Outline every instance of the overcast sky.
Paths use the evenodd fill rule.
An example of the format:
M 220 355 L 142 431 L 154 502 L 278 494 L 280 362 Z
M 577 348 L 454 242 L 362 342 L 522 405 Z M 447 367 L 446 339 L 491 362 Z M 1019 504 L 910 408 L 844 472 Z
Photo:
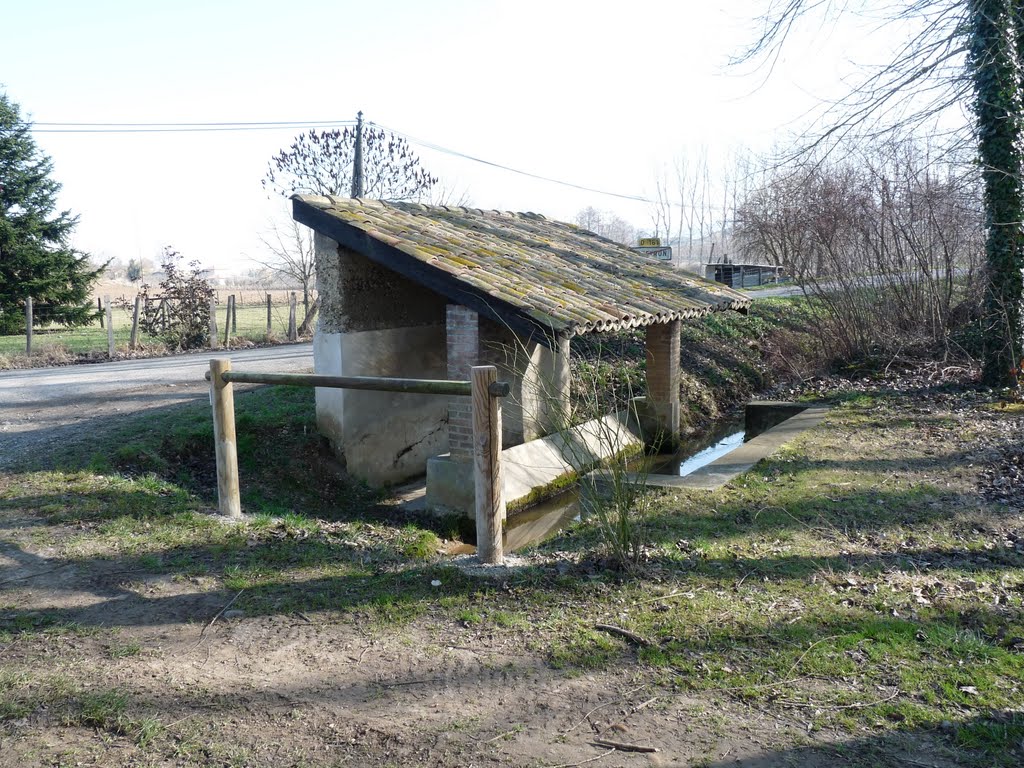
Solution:
M 305 0 L 301 3 L 219 0 L 156 3 L 145 0 L 38 1 L 5 7 L 0 62 L 0 86 L 34 122 L 116 123 L 351 120 L 361 108 L 367 119 L 452 150 L 574 184 L 630 195 L 653 196 L 657 170 L 677 156 L 707 151 L 719 158 L 740 146 L 762 151 L 786 139 L 816 102 L 838 95 L 853 63 L 884 59 L 893 45 L 864 20 L 838 28 L 807 25 L 798 31 L 770 78 L 728 69 L 726 62 L 756 35 L 761 0 L 724 2 L 561 0 L 428 0 L 366 3 L 346 0 Z M 166 244 L 210 266 L 243 269 L 249 256 L 262 256 L 257 235 L 274 215 L 286 215 L 286 201 L 268 198 L 260 184 L 270 157 L 298 133 L 288 130 L 186 133 L 36 133 L 37 144 L 55 160 L 55 176 L 63 185 L 61 203 L 81 216 L 75 245 L 101 257 L 155 257 Z M 586 205 L 612 210 L 641 228 L 650 226 L 649 206 L 538 181 L 418 147 L 424 166 L 479 207 L 534 211 L 565 220 Z

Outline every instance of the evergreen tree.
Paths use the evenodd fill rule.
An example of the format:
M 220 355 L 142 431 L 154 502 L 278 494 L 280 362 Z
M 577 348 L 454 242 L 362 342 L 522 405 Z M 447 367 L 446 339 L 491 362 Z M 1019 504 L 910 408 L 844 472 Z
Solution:
M 95 316 L 90 299 L 90 288 L 103 270 L 90 265 L 87 255 L 70 247 L 69 239 L 78 219 L 68 211 L 56 212 L 56 199 L 61 185 L 51 178 L 53 167 L 52 160 L 38 149 L 30 133 L 30 125 L 21 119 L 18 106 L 0 92 L 0 334 L 22 333 L 25 329 L 24 305 L 26 295 L 33 298 L 35 324 L 59 323 L 68 326 L 78 326 L 90 322 Z

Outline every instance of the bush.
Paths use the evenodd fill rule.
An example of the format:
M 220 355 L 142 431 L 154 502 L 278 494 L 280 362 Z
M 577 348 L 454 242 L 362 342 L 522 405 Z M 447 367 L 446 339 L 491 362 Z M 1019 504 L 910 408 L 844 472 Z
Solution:
M 170 247 L 165 247 L 161 260 L 161 268 L 165 275 L 159 284 L 159 294 L 152 294 L 149 284 L 143 284 L 139 292 L 143 308 L 140 318 L 140 326 L 145 333 L 161 340 L 174 350 L 181 350 L 205 347 L 209 341 L 209 322 L 210 304 L 215 292 L 203 274 L 198 261 L 190 261 L 186 270 L 181 265 L 182 256 Z

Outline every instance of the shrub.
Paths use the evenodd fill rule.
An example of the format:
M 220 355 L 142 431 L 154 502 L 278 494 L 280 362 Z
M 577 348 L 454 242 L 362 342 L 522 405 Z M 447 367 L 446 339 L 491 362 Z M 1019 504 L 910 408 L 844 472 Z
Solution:
M 161 340 L 175 350 L 194 349 L 206 346 L 209 340 L 209 324 L 210 302 L 214 295 L 213 289 L 202 273 L 198 261 L 190 261 L 186 269 L 181 266 L 182 256 L 170 247 L 165 247 L 161 260 L 161 268 L 165 275 L 159 284 L 159 294 L 152 294 L 149 284 L 143 284 L 139 292 L 143 308 L 140 318 L 140 326 L 145 333 Z

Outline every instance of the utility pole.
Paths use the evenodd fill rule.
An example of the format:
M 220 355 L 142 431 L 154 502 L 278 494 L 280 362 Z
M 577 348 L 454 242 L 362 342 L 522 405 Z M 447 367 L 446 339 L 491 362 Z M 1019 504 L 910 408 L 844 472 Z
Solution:
M 356 136 L 354 156 L 354 164 L 352 176 L 351 197 L 356 198 L 362 197 L 363 193 L 363 159 L 362 148 L 363 114 L 360 110 L 357 115 Z

